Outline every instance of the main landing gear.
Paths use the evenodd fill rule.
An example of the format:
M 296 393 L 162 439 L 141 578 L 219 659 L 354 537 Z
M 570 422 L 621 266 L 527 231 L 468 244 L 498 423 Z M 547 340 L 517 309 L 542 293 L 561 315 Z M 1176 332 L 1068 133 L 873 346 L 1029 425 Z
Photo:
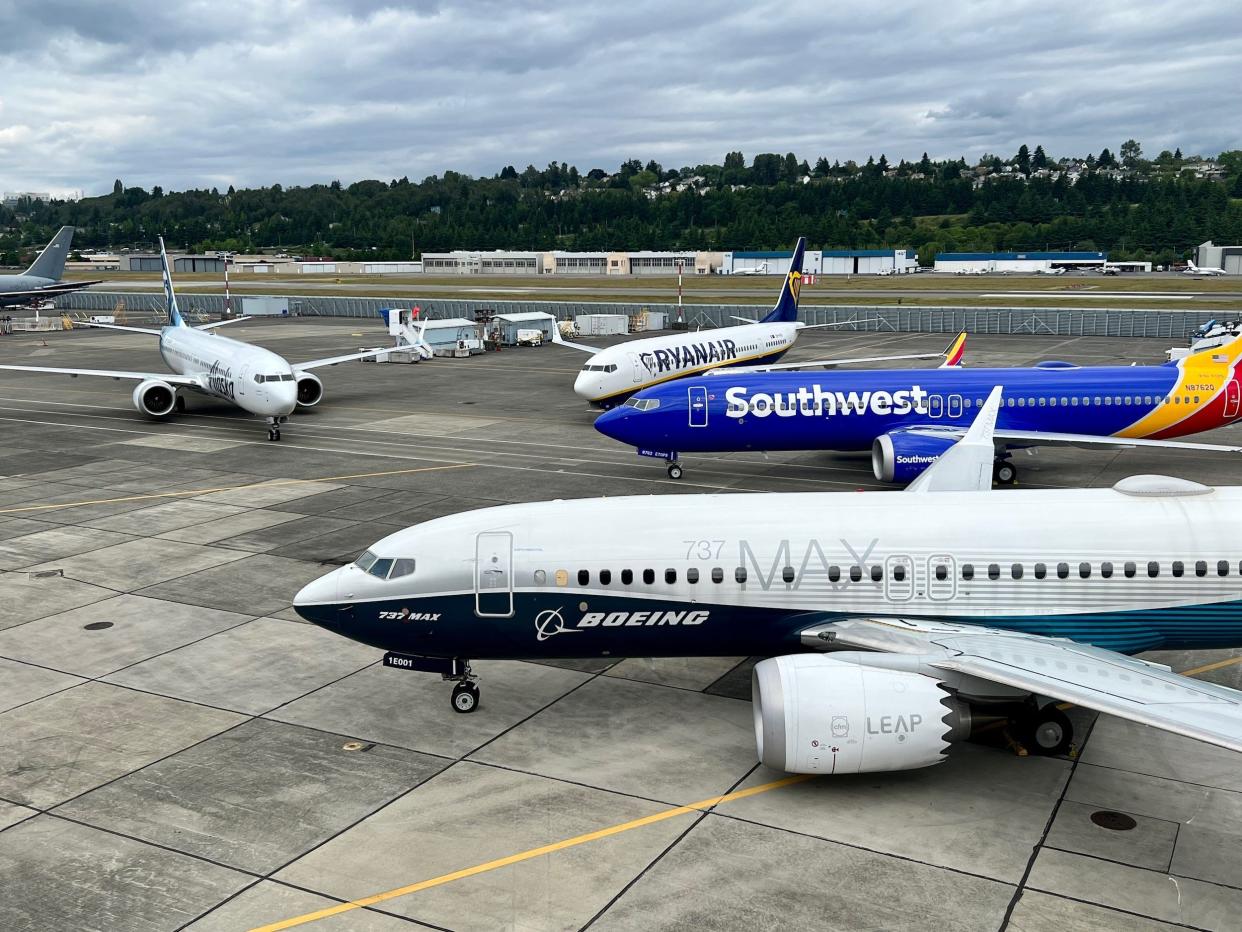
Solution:
M 993 470 L 993 479 L 996 484 L 1003 485 L 1011 485 L 1016 484 L 1018 472 L 1015 465 L 1007 458 L 998 458 L 994 461 Z
M 1018 740 L 1032 753 L 1047 756 L 1063 755 L 1069 751 L 1072 745 L 1074 734 L 1073 726 L 1067 715 L 1053 702 L 1040 707 L 1033 706 L 1017 717 L 1015 723 Z

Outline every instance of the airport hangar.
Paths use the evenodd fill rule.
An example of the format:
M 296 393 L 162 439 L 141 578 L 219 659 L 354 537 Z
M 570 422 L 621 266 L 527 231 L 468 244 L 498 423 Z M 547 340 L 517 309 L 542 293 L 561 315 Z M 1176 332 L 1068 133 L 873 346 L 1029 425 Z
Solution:
M 581 357 L 548 346 L 417 366 L 342 365 L 325 371 L 326 403 L 294 418 L 281 445 L 255 441 L 254 423 L 207 399 L 191 399 L 184 417 L 159 424 L 135 416 L 126 385 L 2 372 L 4 437 L 0 474 L 0 929 L 238 930 L 278 923 L 304 929 L 692 929 L 1113 930 L 1235 929 L 1242 904 L 1242 863 L 1228 855 L 1242 839 L 1242 771 L 1236 754 L 1110 718 L 1071 711 L 1081 742 L 1077 757 L 1018 757 L 1002 742 L 957 744 L 941 767 L 781 785 L 781 775 L 756 767 L 748 675 L 756 657 L 479 663 L 487 698 L 473 716 L 451 713 L 439 679 L 380 667 L 379 653 L 301 622 L 288 604 L 296 589 L 393 530 L 441 515 L 514 500 L 687 492 L 788 491 L 877 489 L 867 460 L 809 454 L 709 456 L 680 484 L 591 430 L 592 416 L 570 390 Z M 1125 475 L 1164 472 L 1212 484 L 1238 481 L 1233 459 L 1170 451 L 1106 453 L 1050 448 L 1025 469 L 1033 484 L 1106 487 Z M 1001 366 L 1052 357 L 1088 364 L 1162 359 L 1168 340 L 1047 335 L 972 335 L 968 354 Z M 153 342 L 130 334 L 79 330 L 0 338 L 0 360 L 90 366 L 105 352 L 116 366 L 151 367 Z M 267 319 L 235 324 L 234 334 L 299 360 L 358 346 L 359 319 Z M 790 360 L 941 349 L 941 334 L 808 332 Z M 1237 649 L 1147 657 L 1236 688 L 1242 666 Z M 1206 441 L 1234 442 L 1229 429 Z
M 1226 273 L 1242 275 L 1242 246 L 1217 246 L 1210 240 L 1197 247 L 1195 261 L 1198 266 L 1208 268 L 1222 268 Z

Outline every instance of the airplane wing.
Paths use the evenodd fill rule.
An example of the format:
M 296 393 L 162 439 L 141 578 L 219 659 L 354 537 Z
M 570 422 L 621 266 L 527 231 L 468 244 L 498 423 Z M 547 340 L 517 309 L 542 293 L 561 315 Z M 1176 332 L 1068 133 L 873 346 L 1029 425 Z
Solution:
M 998 429 L 994 434 L 997 441 L 1014 441 L 1032 445 L 1066 445 L 1092 447 L 1105 449 L 1162 448 L 1209 452 L 1242 453 L 1242 446 L 1235 446 L 1108 436 L 1080 435 L 1082 434 Z
M 1242 751 L 1242 692 L 1173 673 L 1169 668 L 1125 656 L 1115 652 L 1062 639 L 978 626 L 896 619 L 849 619 L 804 629 L 801 639 L 809 646 L 830 646 L 915 655 L 933 677 L 938 671 L 975 677 L 1112 715 L 1236 751 Z
M 194 329 L 205 330 L 210 330 L 230 324 L 253 319 L 245 315 L 241 317 L 231 318 L 196 326 Z
M 992 467 L 995 456 L 994 439 L 995 428 L 1003 393 L 1003 385 L 994 387 L 962 439 L 947 450 L 906 488 L 907 493 L 931 493 L 945 491 L 983 491 L 992 489 Z
M 902 360 L 941 359 L 944 353 L 919 354 L 822 360 L 755 366 L 728 366 L 722 365 L 709 370 L 707 374 L 716 375 L 727 375 L 813 368 L 830 368 L 844 365 L 895 361 Z
M 590 354 L 594 355 L 599 352 L 601 348 L 593 347 L 564 340 L 561 335 L 559 326 L 555 321 L 552 330 L 552 342 L 555 344 Z
M 0 300 L 45 297 L 52 297 L 102 283 L 102 280 L 82 282 L 60 282 L 43 288 L 20 291 L 0 291 Z
M 22 371 L 69 375 L 73 377 L 86 376 L 105 377 L 120 380 L 141 380 L 155 379 L 169 384 L 196 388 L 201 386 L 197 377 L 163 373 L 138 372 L 118 370 L 103 370 L 13 365 L 0 365 L 0 370 Z
M 145 328 L 127 326 L 86 321 L 74 321 L 74 327 L 89 327 L 141 333 L 160 336 L 161 332 L 159 329 Z
M 292 364 L 293 368 L 299 372 L 317 368 L 331 366 L 350 361 L 369 358 L 392 351 L 396 347 L 380 347 L 364 351 Z

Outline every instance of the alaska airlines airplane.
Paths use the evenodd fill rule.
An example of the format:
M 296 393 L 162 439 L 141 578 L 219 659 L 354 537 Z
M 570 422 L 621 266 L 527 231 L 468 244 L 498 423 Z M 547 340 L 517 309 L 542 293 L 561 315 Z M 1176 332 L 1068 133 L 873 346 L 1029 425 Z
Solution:
M 1242 453 L 1242 447 L 1180 443 L 1168 439 L 1226 426 L 1242 417 L 1242 337 L 1227 344 L 1160 366 L 1084 367 L 1050 360 L 1030 368 L 997 369 L 869 370 L 828 373 L 715 373 L 642 391 L 594 421 L 599 432 L 637 448 L 640 454 L 667 460 L 671 478 L 684 474 L 679 455 L 686 452 L 821 450 L 871 451 L 874 476 L 883 482 L 910 482 L 959 440 L 993 385 L 1004 385 L 1005 398 L 995 435 L 997 443 L 996 481 L 1008 485 L 1018 477 L 1011 450 L 1042 445 L 1078 445 L 1116 449 L 1150 446 Z
M 160 356 L 175 374 L 11 365 L 0 365 L 0 370 L 8 370 L 104 377 L 139 381 L 131 400 L 138 411 L 154 419 L 164 419 L 185 408 L 179 393 L 183 389 L 212 395 L 268 420 L 268 440 L 280 441 L 280 426 L 297 406 L 313 407 L 323 398 L 323 382 L 308 370 L 377 355 L 383 349 L 313 360 L 293 365 L 272 351 L 206 331 L 247 318 L 234 318 L 191 328 L 178 310 L 163 238 L 159 238 L 164 287 L 170 323 L 159 330 L 107 324 L 88 324 L 94 327 L 158 335 Z
M 303 587 L 293 602 L 299 615 L 335 633 L 388 651 L 385 665 L 456 679 L 451 701 L 458 712 L 473 712 L 481 695 L 467 658 L 777 655 L 756 665 L 752 685 L 758 756 L 770 767 L 804 773 L 849 773 L 917 768 L 942 762 L 948 747 L 984 718 L 1010 718 L 1028 749 L 1053 754 L 1069 749 L 1073 727 L 1056 702 L 1070 702 L 1242 752 L 1242 692 L 1172 674 L 1169 668 L 1123 656 L 1151 649 L 1219 648 L 1242 645 L 1242 491 L 1158 476 L 1128 477 L 1109 489 L 992 491 L 993 433 L 1004 390 L 994 387 L 962 440 L 905 491 L 623 497 L 506 505 L 436 519 L 383 538 L 356 560 Z
M 26 271 L 17 275 L 0 275 L 0 303 L 46 298 L 51 298 L 99 283 L 99 281 L 65 282 L 61 280 L 75 230 L 73 226 L 63 226 Z
M 806 238 L 799 238 L 777 303 L 771 312 L 758 322 L 738 317 L 744 325 L 703 331 L 677 333 L 631 341 L 602 349 L 565 341 L 554 326 L 552 343 L 593 354 L 575 380 L 574 391 L 595 406 L 609 409 L 645 387 L 725 367 L 735 372 L 744 371 L 822 367 L 873 360 L 828 360 L 780 365 L 771 365 L 792 347 L 800 330 L 844 326 L 854 321 L 809 326 L 796 320 Z M 885 357 L 891 359 L 936 358 L 939 354 Z

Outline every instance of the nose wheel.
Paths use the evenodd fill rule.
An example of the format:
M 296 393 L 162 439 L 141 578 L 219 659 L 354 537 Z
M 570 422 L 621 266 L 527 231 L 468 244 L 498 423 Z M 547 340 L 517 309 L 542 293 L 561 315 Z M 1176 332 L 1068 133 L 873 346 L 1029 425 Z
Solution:
M 683 475 L 683 469 L 680 463 L 675 462 L 668 464 L 667 473 L 670 479 L 679 480 Z
M 451 693 L 451 706 L 455 712 L 464 714 L 473 712 L 477 709 L 480 699 L 480 690 L 476 678 L 472 672 L 468 661 L 462 661 L 461 672 L 455 675 L 451 674 L 444 675 L 444 679 L 458 679 Z
M 273 442 L 280 441 L 281 437 L 279 422 L 276 418 L 269 418 L 268 435 L 268 440 Z

